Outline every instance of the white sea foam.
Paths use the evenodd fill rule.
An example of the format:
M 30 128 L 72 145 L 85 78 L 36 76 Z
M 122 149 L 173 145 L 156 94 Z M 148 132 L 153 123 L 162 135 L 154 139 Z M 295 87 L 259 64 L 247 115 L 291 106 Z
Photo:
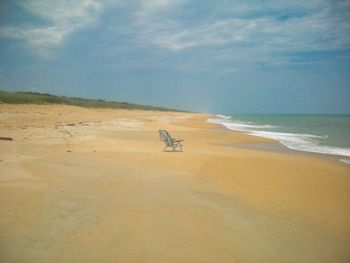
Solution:
M 287 147 L 296 150 L 318 153 L 347 156 L 350 156 L 350 149 L 318 145 L 320 140 L 326 138 L 326 136 L 321 136 L 309 134 L 284 133 L 274 132 L 254 131 L 256 132 L 249 132 L 249 134 L 261 137 L 273 139 L 278 141 Z
M 350 156 L 350 148 L 342 148 L 319 145 L 322 140 L 327 138 L 327 135 L 322 136 L 311 134 L 290 133 L 269 131 L 265 129 L 272 129 L 278 126 L 266 125 L 259 125 L 246 122 L 238 122 L 229 120 L 226 116 L 221 117 L 221 115 L 216 119 L 208 119 L 208 122 L 220 124 L 231 130 L 240 131 L 252 135 L 272 139 L 278 141 L 287 147 L 291 149 L 309 152 L 328 154 L 346 156 Z
M 345 163 L 350 164 L 350 160 L 348 159 L 341 159 L 339 160 Z
M 229 129 L 237 131 L 242 131 L 246 132 L 250 131 L 254 129 L 265 129 L 274 128 L 277 126 L 267 125 L 259 125 L 253 124 L 250 122 L 234 122 L 230 121 L 226 118 L 224 119 L 208 119 L 208 122 L 219 124 L 220 124 L 228 128 Z
M 231 117 L 232 116 L 219 115 L 215 115 L 218 117 L 225 119 L 230 119 Z

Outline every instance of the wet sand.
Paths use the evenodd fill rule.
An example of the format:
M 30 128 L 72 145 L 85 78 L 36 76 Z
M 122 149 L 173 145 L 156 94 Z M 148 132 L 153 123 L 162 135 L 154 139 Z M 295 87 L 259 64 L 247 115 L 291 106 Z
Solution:
M 266 144 L 278 144 L 270 140 L 229 131 L 205 122 L 209 116 L 200 114 L 102 109 L 87 109 L 78 107 L 55 105 L 42 106 L 0 104 L 0 136 L 13 137 L 13 141 L 0 140 L 0 262 L 350 262 L 350 166 L 332 159 L 309 155 L 264 149 Z M 163 143 L 159 141 L 158 132 L 162 128 L 168 129 L 173 136 L 184 139 L 184 152 L 163 152 Z

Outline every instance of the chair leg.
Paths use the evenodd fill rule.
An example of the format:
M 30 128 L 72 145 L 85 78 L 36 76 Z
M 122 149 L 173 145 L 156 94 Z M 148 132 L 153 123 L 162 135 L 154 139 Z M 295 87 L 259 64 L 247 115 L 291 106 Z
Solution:
M 182 151 L 182 145 L 179 143 L 178 143 L 173 147 L 177 148 L 176 147 L 180 148 L 181 153 Z
M 166 151 L 168 147 L 172 147 L 172 151 L 177 151 L 177 148 L 179 148 L 182 153 L 183 149 L 182 151 L 182 145 L 179 143 L 177 143 L 172 146 L 165 146 L 163 149 L 163 151 Z

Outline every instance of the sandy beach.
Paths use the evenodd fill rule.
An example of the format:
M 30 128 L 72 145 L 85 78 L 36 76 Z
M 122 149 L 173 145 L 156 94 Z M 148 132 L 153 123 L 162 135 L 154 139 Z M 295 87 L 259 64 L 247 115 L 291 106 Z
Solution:
M 12 141 L 0 140 L 0 262 L 240 262 L 350 262 L 350 165 L 331 159 L 289 151 L 267 150 L 262 147 L 241 147 L 252 145 L 278 144 L 273 141 L 226 130 L 219 126 L 205 122 L 211 115 L 188 113 L 106 109 L 95 109 L 58 105 L 16 105 L 0 104 L 0 136 L 13 137 Z M 164 143 L 159 140 L 158 129 L 167 129 L 174 137 L 184 139 L 184 152 L 163 152 Z

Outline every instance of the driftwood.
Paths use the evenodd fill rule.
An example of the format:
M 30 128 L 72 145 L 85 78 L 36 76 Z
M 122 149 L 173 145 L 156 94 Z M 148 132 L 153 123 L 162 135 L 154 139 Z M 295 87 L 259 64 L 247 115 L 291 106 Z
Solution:
M 0 140 L 5 140 L 12 141 L 13 139 L 14 138 L 8 137 L 1 137 L 0 135 Z

